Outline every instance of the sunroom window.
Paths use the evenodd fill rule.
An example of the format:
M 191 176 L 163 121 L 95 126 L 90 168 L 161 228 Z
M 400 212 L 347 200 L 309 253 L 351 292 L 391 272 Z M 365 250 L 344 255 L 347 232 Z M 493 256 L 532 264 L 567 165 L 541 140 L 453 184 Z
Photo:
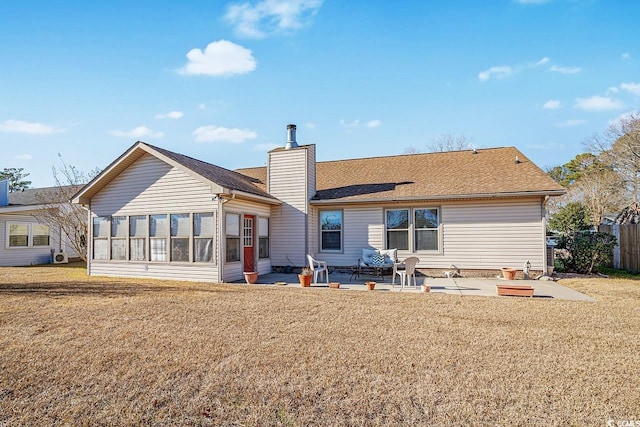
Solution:
M 240 215 L 228 213 L 226 216 L 226 258 L 225 256 L 226 262 L 231 262 L 240 261 Z
M 149 221 L 150 254 L 150 260 L 162 262 L 167 260 L 167 248 L 168 226 L 168 220 L 167 215 L 151 215 Z
M 130 250 L 129 259 L 132 261 L 146 261 L 146 250 L 147 224 L 147 219 L 146 215 L 129 216 L 129 224 Z
M 211 262 L 213 259 L 213 246 L 214 242 L 213 238 L 214 234 L 214 222 L 213 213 L 195 213 L 193 223 L 194 247 L 194 262 Z
M 259 217 L 258 220 L 258 232 L 259 236 L 258 249 L 259 258 L 269 258 L 269 218 Z
M 111 260 L 126 260 L 126 249 L 127 227 L 127 218 L 124 216 L 113 216 L 111 219 Z
M 170 214 L 171 234 L 171 261 L 189 262 L 189 247 L 190 225 L 190 214 Z
M 105 217 L 95 217 L 93 220 L 93 259 L 98 260 L 108 260 L 109 240 L 109 218 Z

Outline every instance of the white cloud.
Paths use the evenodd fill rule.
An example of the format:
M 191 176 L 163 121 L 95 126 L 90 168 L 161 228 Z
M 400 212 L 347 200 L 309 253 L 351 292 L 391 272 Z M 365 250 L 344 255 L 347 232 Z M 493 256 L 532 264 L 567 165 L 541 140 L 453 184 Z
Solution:
M 628 53 L 626 52 L 622 54 L 621 57 L 623 60 L 627 60 L 631 58 L 631 55 Z
M 507 77 L 513 73 L 513 69 L 509 66 L 494 66 L 478 74 L 478 78 L 482 81 L 485 81 L 491 78 L 492 76 L 498 79 L 501 79 Z
M 17 155 L 14 156 L 14 159 L 19 160 L 30 160 L 34 157 L 30 154 L 26 153 L 25 154 L 21 154 Z
M 207 126 L 199 127 L 192 132 L 197 142 L 218 142 L 241 143 L 248 139 L 254 139 L 258 136 L 256 132 L 245 129 L 231 128 L 219 127 L 211 125 Z
M 304 123 L 305 128 L 310 129 L 314 129 L 316 126 L 316 124 L 312 122 L 306 122 L 308 123 Z
M 544 57 L 538 61 L 533 65 L 536 66 L 540 66 L 546 64 L 550 61 L 550 58 L 548 57 Z
M 609 94 L 614 94 L 619 92 L 619 89 L 616 87 L 609 87 L 606 93 Z
M 584 124 L 588 123 L 586 122 L 588 121 L 581 119 L 569 119 L 564 122 L 556 124 L 555 126 L 558 127 L 572 127 Z
M 625 106 L 619 101 L 609 97 L 602 97 L 597 95 L 589 98 L 577 98 L 575 102 L 575 107 L 587 111 L 605 111 L 619 109 Z
M 544 109 L 551 109 L 549 110 L 559 109 L 561 106 L 561 102 L 558 100 L 550 100 L 546 102 L 545 102 L 542 107 Z
M 340 123 L 342 127 L 347 128 L 354 128 L 359 126 L 360 124 L 360 120 L 357 119 L 352 122 L 347 122 L 344 120 L 340 120 Z
M 620 88 L 635 95 L 636 95 L 640 96 L 640 83 L 636 83 L 631 82 L 627 83 L 621 83 Z
M 269 35 L 299 29 L 305 26 L 322 5 L 322 0 L 262 0 L 255 3 L 246 2 L 229 6 L 224 17 L 229 23 L 235 27 L 235 32 L 241 36 L 253 38 L 263 38 Z
M 207 107 L 208 106 L 204 103 L 202 103 L 197 107 L 201 110 L 205 110 Z
M 256 145 L 252 147 L 251 151 L 267 152 L 276 148 L 280 147 L 280 145 L 272 143 L 262 143 Z
M 52 134 L 66 132 L 66 129 L 58 128 L 40 123 L 34 122 L 30 122 L 19 120 L 13 120 L 9 119 L 0 124 L 0 131 L 4 132 L 21 133 L 32 135 L 50 135 Z
M 179 111 L 171 111 L 171 112 L 164 114 L 165 113 L 160 113 L 156 114 L 155 118 L 158 119 L 179 119 L 184 116 L 183 112 Z
M 155 138 L 161 138 L 165 135 L 161 132 L 157 132 L 143 125 L 134 128 L 128 131 L 124 131 L 116 130 L 110 131 L 110 134 L 118 137 L 131 138 L 140 138 L 144 137 Z
M 235 74 L 243 74 L 253 71 L 256 67 L 256 63 L 251 50 L 226 40 L 220 40 L 210 43 L 203 52 L 201 49 L 195 48 L 190 51 L 186 55 L 189 61 L 186 65 L 179 70 L 180 73 L 186 75 L 206 75 L 220 77 L 228 77 Z
M 579 67 L 569 67 L 557 66 L 555 65 L 550 68 L 550 71 L 557 72 L 565 74 L 575 74 L 581 72 L 581 68 Z
M 366 127 L 372 128 L 376 128 L 382 125 L 382 121 L 378 120 L 371 120 L 366 123 Z

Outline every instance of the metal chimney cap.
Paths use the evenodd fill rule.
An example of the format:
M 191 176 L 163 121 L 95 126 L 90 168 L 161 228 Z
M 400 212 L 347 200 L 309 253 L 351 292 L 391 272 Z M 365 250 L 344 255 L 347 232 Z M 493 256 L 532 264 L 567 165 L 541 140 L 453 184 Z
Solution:
M 287 127 L 287 141 L 285 147 L 286 150 L 299 147 L 296 141 L 296 125 L 294 124 L 288 124 Z

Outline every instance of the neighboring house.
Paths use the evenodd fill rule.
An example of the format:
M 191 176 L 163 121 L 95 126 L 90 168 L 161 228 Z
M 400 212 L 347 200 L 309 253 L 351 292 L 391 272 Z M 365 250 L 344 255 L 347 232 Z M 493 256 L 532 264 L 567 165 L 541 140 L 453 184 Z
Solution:
M 71 249 L 61 237 L 59 229 L 51 229 L 48 225 L 39 223 L 36 217 L 37 213 L 45 208 L 40 201 L 40 196 L 44 197 L 48 194 L 55 195 L 57 190 L 53 187 L 49 188 L 29 189 L 9 193 L 8 180 L 2 180 L 0 184 L 0 266 L 19 266 L 48 263 L 52 262 L 52 251 L 70 253 Z M 55 201 L 64 203 L 69 201 Z
M 505 266 L 520 267 L 529 259 L 533 270 L 542 271 L 546 269 L 545 206 L 548 196 L 564 195 L 564 189 L 513 147 L 316 162 L 316 145 L 298 145 L 295 140 L 295 126 L 289 125 L 287 145 L 268 152 L 267 166 L 233 171 L 141 142 L 136 143 L 79 192 L 72 200 L 90 210 L 91 232 L 88 272 L 93 275 L 134 276 L 225 282 L 241 280 L 243 271 L 271 272 L 273 268 L 305 265 L 307 252 L 333 266 L 352 266 L 362 255 L 362 249 L 398 248 L 398 259 L 418 255 L 422 269 L 448 269 L 451 263 L 464 270 L 496 271 Z

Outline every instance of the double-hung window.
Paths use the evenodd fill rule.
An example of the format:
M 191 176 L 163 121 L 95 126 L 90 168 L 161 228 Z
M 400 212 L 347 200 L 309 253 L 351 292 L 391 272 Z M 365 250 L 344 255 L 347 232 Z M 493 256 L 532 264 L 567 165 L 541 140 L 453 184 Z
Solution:
M 213 237 L 215 228 L 213 213 L 195 213 L 193 217 L 194 254 L 194 262 L 212 262 L 213 258 L 214 249 L 213 245 L 214 241 Z
M 149 220 L 150 257 L 150 261 L 157 261 L 162 262 L 167 261 L 167 248 L 168 226 L 167 214 L 162 215 L 150 215 Z
M 258 233 L 259 237 L 258 248 L 258 254 L 261 259 L 265 258 L 269 258 L 269 218 L 259 217 L 258 220 Z
M 226 213 L 226 228 L 225 226 L 226 233 L 226 262 L 231 262 L 240 261 L 240 215 L 238 214 Z
M 127 223 L 127 218 L 124 216 L 113 216 L 111 219 L 111 260 L 126 260 Z
M 189 214 L 170 214 L 171 234 L 171 261 L 189 262 L 190 257 L 189 256 L 190 216 Z
M 93 217 L 93 259 L 98 260 L 108 260 L 109 244 L 109 217 Z
M 343 216 L 343 211 L 320 211 L 320 251 L 342 251 L 342 246 Z
M 439 251 L 439 229 L 440 221 L 438 208 L 405 208 L 401 209 L 386 209 L 386 245 L 387 249 L 396 248 L 400 250 L 415 252 L 428 251 Z
M 21 248 L 42 247 L 46 247 L 50 245 L 50 229 L 48 225 L 33 223 L 8 223 L 7 230 L 7 246 L 10 248 Z
M 129 257 L 130 261 L 146 261 L 146 251 L 147 223 L 147 219 L 146 215 L 129 216 L 129 236 L 130 240 Z

